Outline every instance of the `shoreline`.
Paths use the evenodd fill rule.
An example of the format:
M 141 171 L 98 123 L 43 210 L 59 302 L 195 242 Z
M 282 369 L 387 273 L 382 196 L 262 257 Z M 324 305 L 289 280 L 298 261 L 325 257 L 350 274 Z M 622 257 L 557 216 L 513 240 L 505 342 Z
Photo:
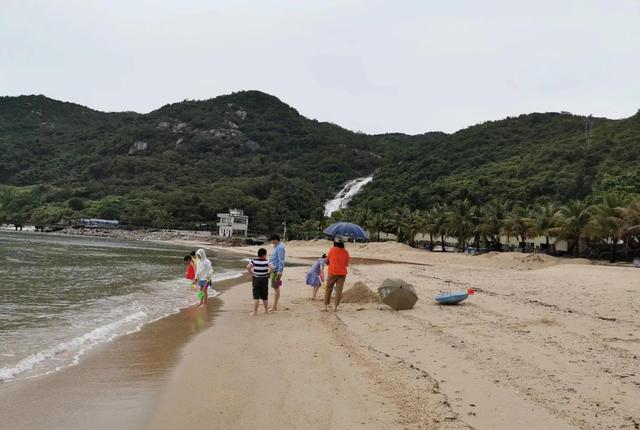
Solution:
M 42 232 L 35 231 L 32 226 L 28 226 L 23 230 L 18 230 L 17 233 L 36 233 L 64 237 L 72 236 L 106 238 L 129 241 L 155 242 L 162 243 L 170 243 L 183 241 L 200 243 L 204 246 L 209 246 L 220 245 L 226 247 L 242 246 L 245 245 L 244 239 L 235 237 L 223 237 L 212 235 L 208 232 L 196 232 L 184 230 L 152 229 L 141 229 L 129 230 L 113 228 L 109 228 L 69 227 L 61 230 Z M 2 227 L 0 231 L 10 233 L 16 231 L 12 228 Z
M 480 257 L 420 252 L 398 244 L 346 245 L 354 258 L 374 260 L 352 266 L 345 289 L 360 281 L 374 288 L 386 277 L 401 277 L 415 285 L 420 299 L 413 310 L 396 312 L 378 303 L 344 303 L 338 313 L 319 313 L 320 302 L 310 302 L 304 280 L 306 267 L 285 267 L 281 310 L 273 315 L 248 316 L 252 302 L 249 283 L 236 286 L 227 296 L 220 322 L 185 345 L 185 354 L 172 371 L 147 428 L 160 429 L 214 425 L 223 428 L 284 428 L 325 429 L 329 428 L 478 429 L 567 429 L 632 428 L 640 423 L 640 351 L 635 316 L 640 310 L 640 301 L 629 288 L 638 276 L 634 268 L 593 265 L 588 261 L 533 259 L 515 253 Z M 287 243 L 287 261 L 305 262 L 328 248 L 328 242 Z M 441 290 L 474 288 L 479 292 L 461 305 L 445 308 L 434 303 L 433 296 Z M 235 252 L 252 252 L 258 247 L 242 247 Z
M 221 312 L 225 293 L 234 286 L 245 281 L 247 275 L 241 275 L 223 280 L 214 285 L 219 295 L 211 299 L 206 309 L 191 305 L 166 316 L 147 323 L 135 331 L 120 335 L 83 353 L 78 362 L 39 376 L 11 380 L 0 384 L 0 414 L 3 418 L 3 423 L 14 429 L 43 429 L 60 428 L 105 429 L 109 428 L 136 429 L 144 426 L 167 375 L 179 360 L 183 348 L 194 336 L 210 327 Z M 112 416 L 114 411 L 118 411 L 117 417 Z
M 81 363 L 6 392 L 0 384 L 0 413 L 13 428 L 114 428 L 112 412 L 119 411 L 115 428 L 192 428 L 214 426 L 218 428 L 297 428 L 510 429 L 560 429 L 631 428 L 640 422 L 640 344 L 635 317 L 640 310 L 640 300 L 636 298 L 637 272 L 633 268 L 599 265 L 580 259 L 571 261 L 509 253 L 476 256 L 426 252 L 395 243 L 347 244 L 354 261 L 345 289 L 360 281 L 374 289 L 385 277 L 400 277 L 416 285 L 420 300 L 412 311 L 395 312 L 378 303 L 344 303 L 338 313 L 319 313 L 320 301 L 310 302 L 304 280 L 307 266 L 330 247 L 327 241 L 287 242 L 287 262 L 294 263 L 285 269 L 281 310 L 274 315 L 250 317 L 251 291 L 247 278 L 237 278 L 207 309 L 210 321 L 197 328 L 190 308 L 145 326 L 141 331 L 115 339 L 108 347 L 88 353 Z M 472 287 L 479 293 L 456 307 L 438 307 L 431 299 L 437 292 Z M 229 247 L 202 245 L 243 257 L 254 254 L 259 246 Z M 197 241 L 171 240 L 163 243 L 197 245 Z M 115 363 L 126 363 L 130 373 L 123 372 Z

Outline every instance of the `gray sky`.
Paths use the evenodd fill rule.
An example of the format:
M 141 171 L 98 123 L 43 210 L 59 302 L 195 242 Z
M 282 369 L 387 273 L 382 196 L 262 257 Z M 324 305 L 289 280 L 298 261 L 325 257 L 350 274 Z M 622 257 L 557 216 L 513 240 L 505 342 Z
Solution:
M 451 132 L 476 123 L 534 111 L 565 111 L 617 118 L 633 115 L 640 107 L 640 1 L 636 0 L 517 0 L 328 1 L 66 0 L 0 0 L 0 95 L 40 94 L 106 111 L 129 110 L 148 112 L 168 103 L 188 99 L 203 99 L 243 89 L 257 89 L 273 94 L 308 117 L 371 133 L 394 132 L 419 133 L 436 130 Z

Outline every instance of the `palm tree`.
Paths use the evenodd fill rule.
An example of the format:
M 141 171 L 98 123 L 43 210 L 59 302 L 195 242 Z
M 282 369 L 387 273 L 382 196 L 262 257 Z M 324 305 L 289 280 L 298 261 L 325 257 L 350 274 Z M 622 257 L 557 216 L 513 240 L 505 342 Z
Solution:
M 535 230 L 536 234 L 544 236 L 546 239 L 546 249 L 549 253 L 550 245 L 550 236 L 554 236 L 557 230 L 556 228 L 558 219 L 557 216 L 557 209 L 556 205 L 552 203 L 547 203 L 549 204 L 536 206 L 533 218 Z
M 323 237 L 324 231 L 329 225 L 330 219 L 326 217 L 322 216 L 317 221 L 317 229 L 318 237 Z
M 371 228 L 371 224 L 374 214 L 372 210 L 368 208 L 361 208 L 363 209 L 356 210 L 353 215 L 353 222 L 359 225 L 366 230 L 368 230 Z
M 424 235 L 429 234 L 429 250 L 433 250 L 434 247 L 433 234 L 434 213 L 433 210 L 429 210 L 420 212 L 417 223 L 418 223 L 418 227 L 417 225 L 418 232 Z
M 579 256 L 581 249 L 581 243 L 583 235 L 589 224 L 591 215 L 584 201 L 572 200 L 560 208 L 557 213 L 559 237 L 573 241 L 573 250 L 574 256 Z
M 625 236 L 630 235 L 640 235 L 640 199 L 635 199 L 624 211 L 624 216 L 626 220 L 627 226 L 624 232 Z
M 397 207 L 393 209 L 389 215 L 388 222 L 392 230 L 397 236 L 397 242 L 404 242 L 405 238 L 406 230 L 406 220 L 409 218 L 411 210 L 407 207 Z
M 445 245 L 445 238 L 448 233 L 449 209 L 447 205 L 436 204 L 438 205 L 434 205 L 430 211 L 430 217 L 431 221 L 430 228 L 430 234 L 439 237 L 441 242 L 441 246 L 442 252 L 446 252 Z
M 599 239 L 605 239 L 610 246 L 610 262 L 615 262 L 618 242 L 628 227 L 626 223 L 624 203 L 622 199 L 616 194 L 611 193 L 605 195 L 602 199 L 601 203 L 591 206 L 588 210 L 591 215 L 591 219 L 588 228 L 588 233 L 592 238 Z
M 377 240 L 378 241 L 380 241 L 380 234 L 381 232 L 384 228 L 386 224 L 386 219 L 384 215 L 380 213 L 375 213 L 372 217 L 370 221 L 370 227 L 376 232 Z
M 415 237 L 420 229 L 420 220 L 421 214 L 418 210 L 414 211 L 409 210 L 407 214 L 407 218 L 405 219 L 404 228 L 405 233 L 408 238 L 410 247 L 415 245 Z
M 505 232 L 509 235 L 515 236 L 518 239 L 521 246 L 521 253 L 525 252 L 526 239 L 532 237 L 535 233 L 535 228 L 534 221 L 529 210 L 526 208 L 520 207 L 516 207 L 507 217 L 505 221 L 504 228 Z
M 474 228 L 473 227 L 474 242 L 474 246 L 477 253 L 480 247 L 480 243 L 481 231 L 480 226 L 483 217 L 482 212 L 482 208 L 479 206 L 473 206 L 471 212 L 471 217 Z
M 509 211 L 509 207 L 510 203 L 507 201 L 492 200 L 482 207 L 481 210 L 482 216 L 479 222 L 478 229 L 481 235 L 485 236 L 485 241 L 491 241 L 493 245 L 493 250 L 501 250 L 501 233 L 503 229 L 503 225 Z
M 451 208 L 448 219 L 448 231 L 457 238 L 459 251 L 464 252 L 466 248 L 468 240 L 472 237 L 476 228 L 473 216 L 473 206 L 468 199 L 455 203 Z
M 624 215 L 626 223 L 626 227 L 623 233 L 623 237 L 625 240 L 626 245 L 625 249 L 627 252 L 631 243 L 633 246 L 634 252 L 633 256 L 635 257 L 635 249 L 640 248 L 640 199 L 635 199 L 624 211 Z

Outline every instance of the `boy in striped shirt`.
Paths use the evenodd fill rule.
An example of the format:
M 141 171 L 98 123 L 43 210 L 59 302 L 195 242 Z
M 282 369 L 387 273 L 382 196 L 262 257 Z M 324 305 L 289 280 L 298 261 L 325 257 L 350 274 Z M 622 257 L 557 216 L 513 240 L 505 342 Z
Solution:
M 266 249 L 260 248 L 258 251 L 258 257 L 249 261 L 251 262 L 247 265 L 247 269 L 252 277 L 252 282 L 254 303 L 253 312 L 250 313 L 251 316 L 256 316 L 259 308 L 259 301 L 262 300 L 264 305 L 265 314 L 269 314 L 268 307 L 268 296 L 269 274 L 269 262 L 266 257 L 267 253 Z

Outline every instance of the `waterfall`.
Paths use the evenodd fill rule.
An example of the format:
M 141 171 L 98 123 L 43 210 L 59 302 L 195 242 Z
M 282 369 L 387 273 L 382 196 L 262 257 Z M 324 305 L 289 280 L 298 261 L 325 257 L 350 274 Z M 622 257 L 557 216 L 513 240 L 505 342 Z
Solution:
M 324 216 L 330 217 L 334 212 L 347 207 L 349 203 L 356 194 L 361 191 L 362 188 L 373 180 L 373 176 L 369 176 L 367 177 L 354 179 L 347 182 L 342 189 L 338 192 L 334 198 L 326 202 L 324 208 Z

